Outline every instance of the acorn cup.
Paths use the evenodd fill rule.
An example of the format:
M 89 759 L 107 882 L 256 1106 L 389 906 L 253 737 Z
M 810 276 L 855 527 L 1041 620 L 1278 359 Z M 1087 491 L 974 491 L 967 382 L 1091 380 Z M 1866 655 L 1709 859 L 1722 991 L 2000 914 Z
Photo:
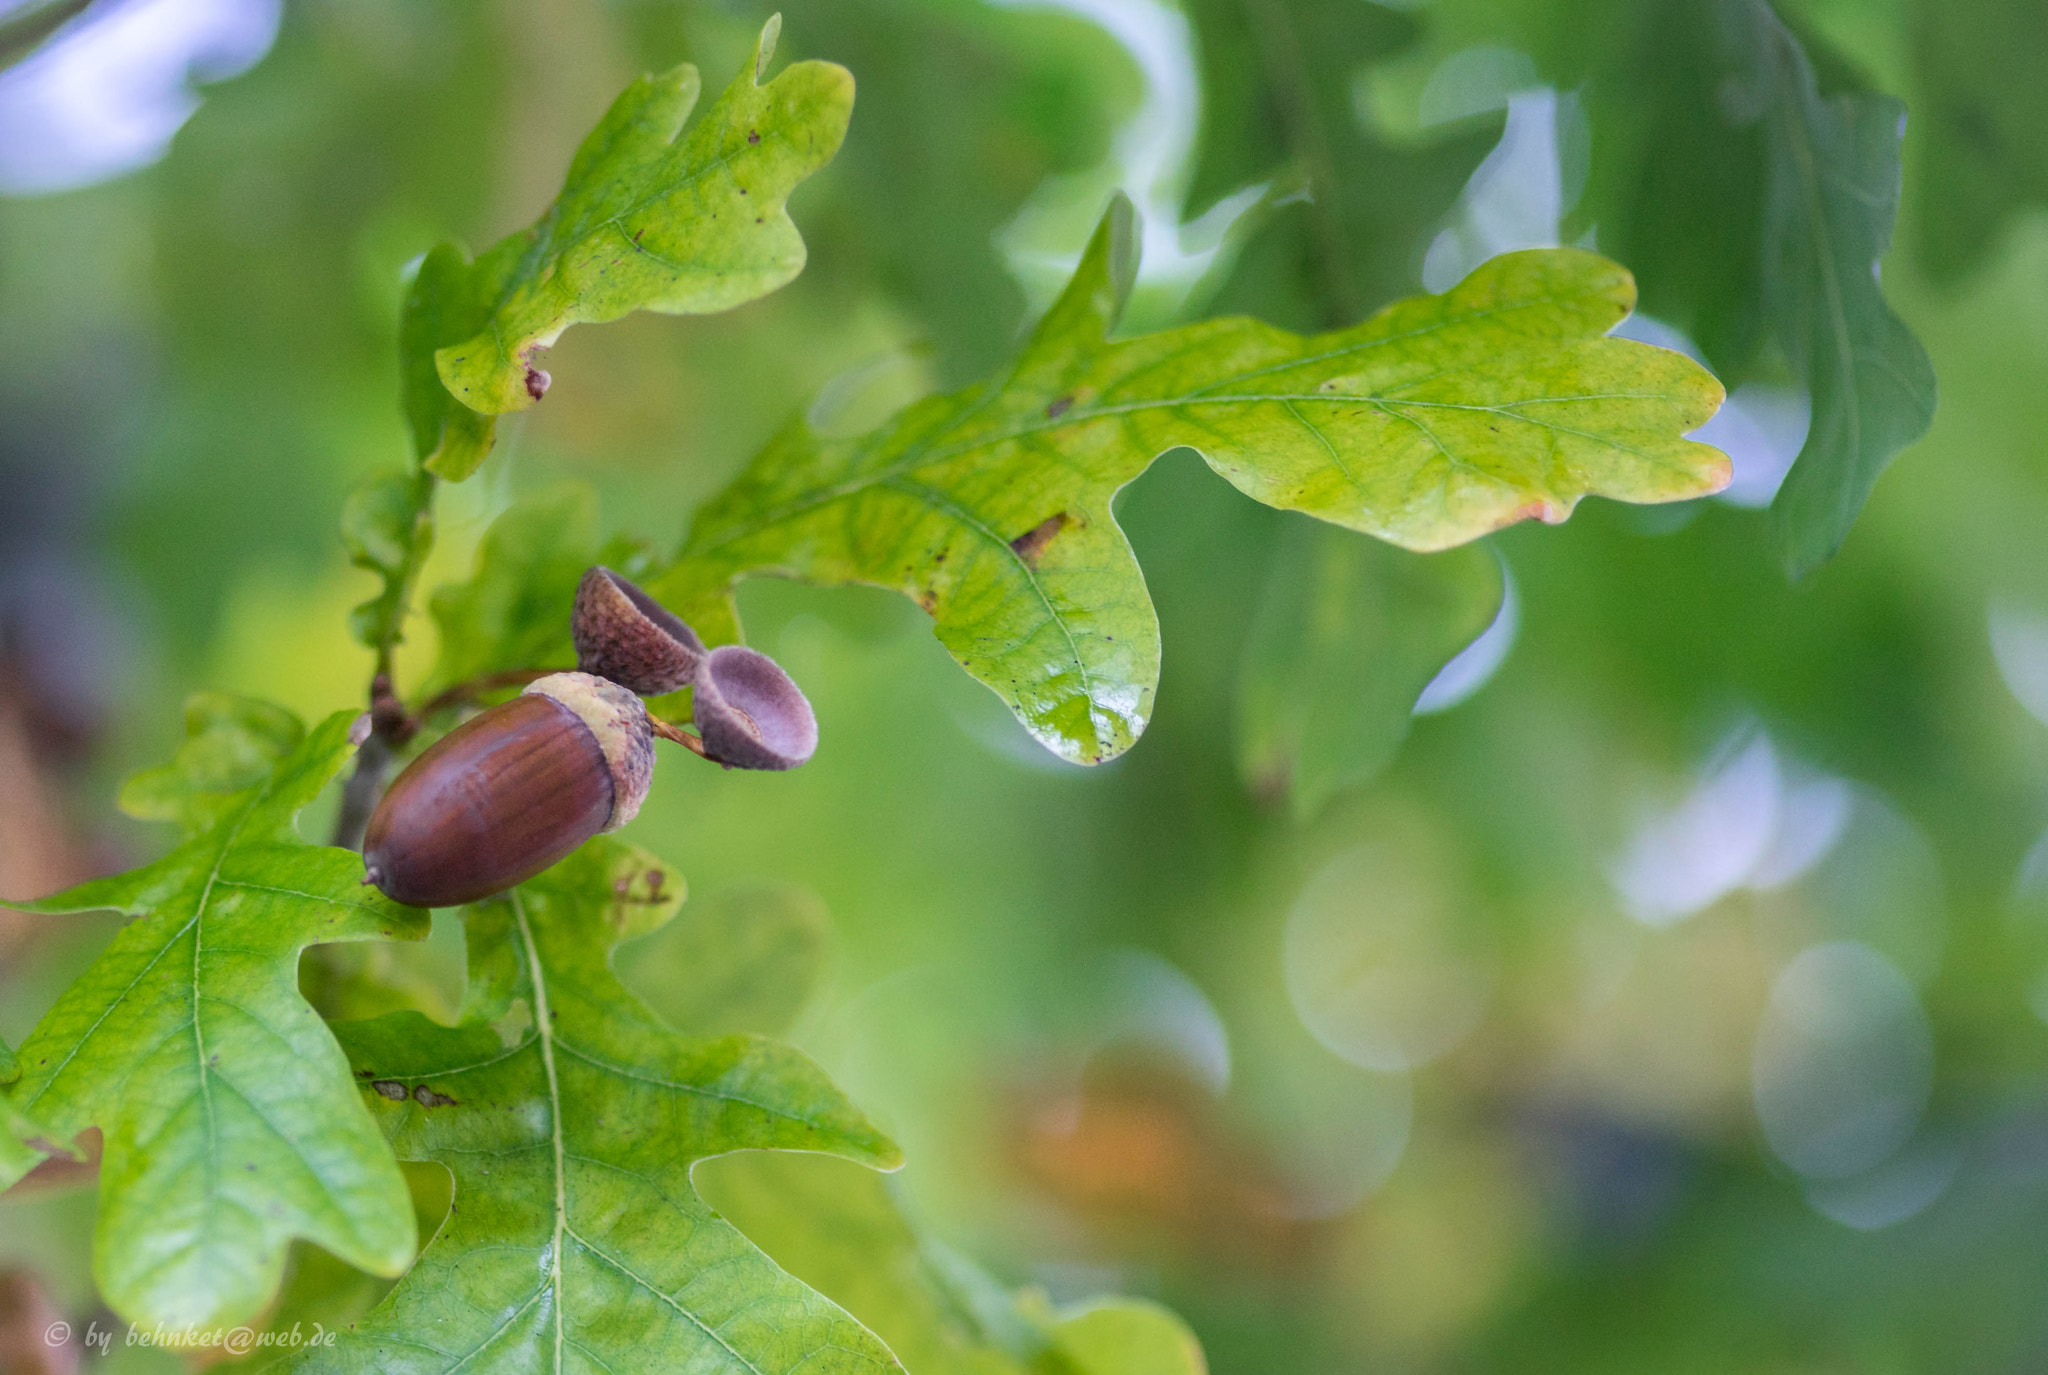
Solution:
M 803 693 L 773 659 L 746 646 L 728 645 L 711 651 L 698 668 L 693 688 L 693 718 L 702 740 L 705 757 L 726 766 L 762 770 L 786 770 L 806 762 L 816 750 L 818 735 L 816 717 Z
M 600 565 L 588 570 L 579 585 L 570 622 L 580 672 L 606 678 L 644 696 L 659 696 L 687 686 L 708 651 L 693 629 L 627 579 Z

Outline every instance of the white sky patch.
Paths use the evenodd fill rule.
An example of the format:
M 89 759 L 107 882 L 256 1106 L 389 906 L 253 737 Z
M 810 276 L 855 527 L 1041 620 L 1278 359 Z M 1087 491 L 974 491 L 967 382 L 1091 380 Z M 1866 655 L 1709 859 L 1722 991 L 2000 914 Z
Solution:
M 1411 712 L 1416 716 L 1443 712 L 1466 701 L 1490 681 L 1514 645 L 1519 629 L 1519 605 L 1517 589 L 1506 564 L 1502 559 L 1503 598 L 1495 618 L 1483 632 L 1441 668 L 1421 692 Z
M 1424 258 L 1423 285 L 1438 294 L 1451 288 L 1487 259 L 1516 249 L 1555 246 L 1559 241 L 1561 221 L 1575 196 L 1568 196 L 1560 143 L 1572 111 L 1572 98 L 1547 87 L 1539 87 L 1507 96 L 1508 115 L 1501 141 L 1473 173 L 1447 226 L 1433 240 Z
M 195 84 L 226 79 L 249 68 L 271 48 L 281 16 L 281 0 L 130 0 L 104 9 L 97 7 L 61 31 L 29 58 L 0 74 L 0 193 L 15 195 L 47 194 L 86 187 L 147 166 L 164 156 L 174 135 L 201 103 Z
M 1728 504 L 1753 509 L 1769 506 L 1805 443 L 1810 421 L 1810 395 L 1803 389 L 1748 381 L 1735 389 L 1712 418 L 1686 436 L 1722 450 L 1730 458 L 1733 471 L 1731 482 L 1716 498 Z M 1679 329 L 1637 311 L 1609 333 L 1686 354 L 1705 367 L 1707 362 L 1693 341 Z
M 2003 681 L 2023 707 L 2038 720 L 2048 725 L 2048 616 L 2011 603 L 1993 602 L 1987 610 L 1987 627 L 1993 657 Z
M 1185 293 L 1209 270 L 1232 224 L 1264 193 L 1264 185 L 1249 186 L 1224 198 L 1198 219 L 1183 224 L 1183 198 L 1195 154 L 1201 114 L 1201 90 L 1192 32 L 1184 13 L 1162 0 L 989 0 L 1007 8 L 1054 8 L 1091 20 L 1124 46 L 1143 76 L 1146 94 L 1137 111 L 1117 133 L 1107 165 L 1076 177 L 1056 177 L 1040 189 L 1001 236 L 1010 262 L 1035 300 L 1049 299 L 1077 265 L 1082 244 L 1052 246 L 1049 242 L 1071 236 L 1054 227 L 1067 221 L 1058 211 L 1078 197 L 1088 200 L 1091 216 L 1112 188 L 1121 186 L 1139 211 L 1142 229 L 1139 283 Z

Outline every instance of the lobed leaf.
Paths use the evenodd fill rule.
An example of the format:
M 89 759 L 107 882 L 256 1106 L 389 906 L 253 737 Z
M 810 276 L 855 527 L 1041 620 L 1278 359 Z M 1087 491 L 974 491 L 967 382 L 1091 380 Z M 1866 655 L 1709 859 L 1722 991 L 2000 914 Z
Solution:
M 851 75 L 833 63 L 800 62 L 761 85 L 779 31 L 779 17 L 766 25 L 751 62 L 696 125 L 682 132 L 700 90 L 697 70 L 689 64 L 631 84 L 581 146 L 557 201 L 536 225 L 494 247 L 472 270 L 492 305 L 475 335 L 437 349 L 434 362 L 448 391 L 472 410 L 489 416 L 529 407 L 547 385 L 530 358 L 575 323 L 608 321 L 641 309 L 673 314 L 713 313 L 731 308 L 782 286 L 803 269 L 804 245 L 784 206 L 794 186 L 829 161 L 844 137 L 854 95 Z
M 1237 742 L 1240 771 L 1255 794 L 1288 800 L 1297 818 L 1312 818 L 1338 791 L 1366 783 L 1390 762 L 1407 734 L 1416 700 L 1439 669 L 1486 628 L 1500 607 L 1503 585 L 1498 563 L 1489 549 L 1475 545 L 1423 557 L 1325 525 L 1299 522 L 1288 531 L 1273 564 L 1263 605 L 1246 646 L 1237 695 Z
M 801 1054 L 753 1036 L 689 1039 L 665 1027 L 617 981 L 610 968 L 611 947 L 665 922 L 683 895 L 679 876 L 641 852 L 603 838 L 504 898 L 464 910 L 471 946 L 471 986 L 463 1022 L 448 1028 L 409 1012 L 340 1027 L 366 1100 L 402 1159 L 443 1163 L 454 1177 L 454 1203 L 441 1229 L 388 1299 L 328 1349 L 302 1351 L 292 1368 L 303 1371 L 743 1371 L 755 1375 L 897 1370 L 889 1352 L 851 1318 L 771 1262 L 705 1204 L 691 1184 L 690 1167 L 706 1157 L 739 1150 L 816 1150 L 887 1170 L 899 1164 L 897 1152 Z
M 1589 213 L 1603 243 L 1642 278 L 1644 310 L 1688 332 L 1730 385 L 1758 372 L 1757 347 L 1771 334 L 1813 401 L 1808 437 L 1776 500 L 1772 517 L 1781 556 L 1795 578 L 1821 564 L 1838 548 L 1886 464 L 1929 427 L 1936 384 L 1925 350 L 1888 307 L 1877 276 L 1899 208 L 1904 105 L 1868 90 L 1836 53 L 1794 34 L 1764 0 L 1580 0 L 1575 4 L 1525 7 L 1538 22 L 1515 37 L 1529 46 L 1595 55 L 1552 76 L 1590 91 L 1593 159 Z
M 75 1158 L 74 1152 L 62 1146 L 42 1122 L 24 1112 L 7 1097 L 0 1095 L 0 1189 L 4 1189 L 20 1179 L 45 1158 L 58 1155 Z M 17 1057 L 4 1041 L 0 1041 L 0 1090 L 19 1079 L 21 1072 Z
M 919 600 L 952 655 L 1007 702 L 1037 739 L 1067 759 L 1093 764 L 1127 749 L 1146 724 L 1159 665 L 1158 626 L 1137 563 L 1110 510 L 1114 495 L 1164 451 L 1186 444 L 1247 495 L 1423 551 L 1450 547 L 1530 516 L 1561 521 L 1587 493 L 1640 502 L 1680 500 L 1716 491 L 1729 477 L 1724 455 L 1679 437 L 1711 416 L 1723 393 L 1709 374 L 1678 354 L 1603 335 L 1632 308 L 1633 284 L 1622 268 L 1578 249 L 1509 253 L 1484 265 L 1448 294 L 1401 301 L 1345 332 L 1303 337 L 1245 318 L 1220 319 L 1124 341 L 1108 340 L 1134 272 L 1133 213 L 1120 197 L 1103 220 L 1073 280 L 1006 375 L 978 387 L 917 403 L 865 437 L 828 440 L 798 421 L 700 513 L 675 563 L 648 587 L 711 640 L 737 638 L 731 589 L 739 577 L 762 570 L 824 583 L 875 583 Z
M 357 640 L 386 658 L 403 637 L 403 624 L 417 577 L 432 547 L 434 531 L 431 500 L 433 479 L 421 471 L 379 474 L 367 480 L 348 496 L 342 508 L 340 533 L 351 564 L 379 576 L 383 585 L 378 594 L 352 609 L 349 628 Z
M 495 670 L 538 667 L 565 668 L 576 663 L 568 632 L 575 591 L 582 574 L 598 557 L 598 505 L 595 490 L 584 484 L 563 484 L 521 499 L 494 520 L 480 543 L 474 573 L 466 582 L 438 586 L 430 599 L 441 651 L 427 688 L 445 687 Z
M 730 309 L 783 286 L 803 269 L 806 249 L 784 206 L 794 186 L 829 161 L 843 140 L 854 96 L 852 77 L 838 65 L 806 60 L 761 83 L 779 33 L 779 17 L 765 26 L 751 61 L 700 120 L 684 130 L 701 86 L 693 64 L 638 78 L 619 96 L 573 158 L 561 193 L 538 222 L 496 243 L 472 264 L 458 245 L 443 242 L 423 258 L 405 300 L 400 329 L 402 395 L 417 454 L 428 474 L 459 483 L 474 473 L 494 444 L 496 415 L 531 406 L 548 384 L 531 357 L 575 323 L 605 323 L 638 310 L 698 315 Z
M 7 1092 L 12 1110 L 35 1117 L 51 1141 L 68 1142 L 95 1123 L 105 1135 L 94 1251 L 95 1276 L 106 1302 L 132 1321 L 175 1328 L 233 1325 L 260 1311 L 278 1285 L 289 1240 L 307 1238 L 360 1269 L 394 1275 L 411 1259 L 416 1241 L 410 1202 L 395 1162 L 349 1083 L 346 1063 L 330 1032 L 297 991 L 299 953 L 316 942 L 424 936 L 427 914 L 397 906 L 366 887 L 358 855 L 301 841 L 293 820 L 353 755 L 350 713 L 337 713 L 300 741 L 297 723 L 260 704 L 201 697 L 187 709 L 191 736 L 174 766 L 139 778 L 130 793 L 146 813 L 180 820 L 187 839 L 156 863 L 17 907 L 46 914 L 111 909 L 135 917 L 38 1023 L 19 1051 L 20 1077 Z
M 1809 436 L 1771 507 L 1781 551 L 1792 576 L 1802 576 L 1834 555 L 1891 457 L 1927 432 L 1936 406 L 1936 385 L 1931 362 L 1919 341 L 1887 305 L 1877 276 L 1899 206 L 1905 106 L 1891 97 L 1867 93 L 1821 97 L 1812 65 L 1791 32 L 1760 2 L 1754 5 L 1756 60 L 1767 146 L 1768 194 L 1764 229 L 1764 291 L 1782 349 L 1812 393 Z

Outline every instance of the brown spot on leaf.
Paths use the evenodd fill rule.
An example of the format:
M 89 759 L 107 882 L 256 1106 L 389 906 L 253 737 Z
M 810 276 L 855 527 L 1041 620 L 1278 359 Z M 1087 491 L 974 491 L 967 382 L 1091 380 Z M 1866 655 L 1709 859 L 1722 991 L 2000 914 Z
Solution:
M 1071 393 L 1057 398 L 1046 406 L 1045 413 L 1048 418 L 1056 419 L 1071 407 L 1075 398 Z
M 1061 512 L 1047 518 L 1021 535 L 1010 541 L 1011 550 L 1028 565 L 1035 567 L 1045 548 L 1054 538 L 1075 521 L 1069 513 Z
M 433 1090 L 425 1084 L 420 1084 L 413 1090 L 413 1098 L 424 1107 L 431 1108 L 457 1105 L 457 1100 Z
M 757 130 L 749 130 L 746 141 L 751 145 L 760 143 L 760 136 Z
M 546 392 L 551 382 L 551 375 L 543 370 L 529 366 L 524 379 L 526 392 L 533 400 L 538 401 Z
M 402 1082 L 394 1080 L 373 1080 L 370 1086 L 375 1092 L 391 1101 L 404 1101 L 408 1096 L 407 1088 Z

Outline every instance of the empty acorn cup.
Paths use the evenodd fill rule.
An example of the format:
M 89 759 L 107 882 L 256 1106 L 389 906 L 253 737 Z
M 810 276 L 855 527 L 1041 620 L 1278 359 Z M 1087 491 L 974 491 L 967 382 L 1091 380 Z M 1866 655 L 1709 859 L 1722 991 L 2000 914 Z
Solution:
M 706 655 L 705 645 L 689 626 L 630 581 L 607 568 L 597 565 L 586 572 L 578 588 L 571 620 L 572 638 L 577 651 L 579 671 L 611 680 L 643 696 L 663 695 L 689 685 Z
M 774 660 L 751 648 L 731 644 L 710 651 L 697 666 L 693 687 L 693 719 L 701 737 L 705 757 L 730 767 L 763 770 L 785 770 L 804 763 L 815 751 L 818 739 L 817 720 L 804 694 Z

